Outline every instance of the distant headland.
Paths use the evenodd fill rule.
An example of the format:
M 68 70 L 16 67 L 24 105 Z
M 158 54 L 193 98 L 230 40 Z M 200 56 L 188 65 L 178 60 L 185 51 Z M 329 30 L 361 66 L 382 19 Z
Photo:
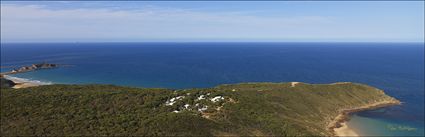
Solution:
M 43 63 L 33 64 L 32 64 L 29 66 L 23 66 L 19 68 L 16 68 L 8 72 L 4 72 L 0 73 L 0 77 L 4 77 L 2 76 L 7 75 L 21 73 L 32 71 L 43 69 L 49 69 L 59 67 L 59 65 L 57 64 L 52 64 L 44 62 Z
M 38 86 L 41 85 L 38 83 L 30 82 L 17 78 L 7 76 L 15 74 L 28 72 L 45 69 L 51 69 L 59 67 L 70 66 L 72 65 L 54 64 L 44 62 L 40 63 L 32 64 L 27 66 L 22 66 L 18 68 L 15 68 L 10 71 L 6 72 L 2 72 L 0 73 L 0 77 L 2 81 L 2 86 L 17 88 L 22 88 Z M 1 68 L 5 68 L 7 67 L 3 67 Z

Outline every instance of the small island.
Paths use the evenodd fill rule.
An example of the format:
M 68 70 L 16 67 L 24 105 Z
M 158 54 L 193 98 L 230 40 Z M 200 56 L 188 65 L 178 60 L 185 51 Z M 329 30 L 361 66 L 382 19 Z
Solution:
M 30 135 L 47 136 L 178 136 L 311 136 L 338 136 L 334 129 L 340 127 L 350 113 L 374 108 L 401 104 L 398 100 L 385 94 L 382 90 L 366 85 L 355 83 L 345 82 L 329 84 L 310 84 L 298 82 L 290 82 L 288 83 L 247 83 L 223 85 L 210 88 L 180 89 L 179 90 L 156 88 L 136 88 L 108 85 L 49 85 L 17 89 L 6 88 L 2 87 L 1 92 L 1 131 L 5 136 L 12 135 L 26 136 Z

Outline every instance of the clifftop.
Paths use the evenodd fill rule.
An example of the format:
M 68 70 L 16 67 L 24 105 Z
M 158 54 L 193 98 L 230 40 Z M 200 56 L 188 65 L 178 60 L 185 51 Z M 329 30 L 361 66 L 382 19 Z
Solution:
M 333 135 L 329 125 L 338 120 L 337 116 L 346 110 L 367 109 L 373 104 L 390 105 L 399 104 L 398 100 L 386 95 L 382 90 L 362 84 L 350 83 L 324 84 L 288 83 L 240 83 L 242 84 L 222 85 L 211 88 L 189 89 L 182 90 L 135 88 L 123 87 L 108 85 L 52 85 L 21 89 L 2 89 L 1 104 L 1 118 L 2 122 L 1 131 L 3 135 L 86 135 L 90 136 L 107 135 L 132 135 L 137 136 L 144 135 L 171 136 L 176 135 L 185 136 L 216 135 L 214 136 L 235 135 L 241 136 L 246 135 L 302 136 L 321 135 L 329 136 Z

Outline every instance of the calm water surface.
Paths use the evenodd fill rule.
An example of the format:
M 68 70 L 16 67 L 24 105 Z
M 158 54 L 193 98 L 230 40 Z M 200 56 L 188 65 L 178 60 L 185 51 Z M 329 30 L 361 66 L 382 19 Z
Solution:
M 299 81 L 309 83 L 328 83 L 346 81 L 362 83 L 374 86 L 384 90 L 390 95 L 405 103 L 401 106 L 397 106 L 357 113 L 348 124 L 364 135 L 424 135 L 424 43 L 418 43 L 76 43 L 22 44 L 2 43 L 1 48 L 1 66 L 18 66 L 45 61 L 53 63 L 74 65 L 74 66 L 19 74 L 12 76 L 47 82 L 71 84 L 84 84 L 93 83 L 145 87 L 187 88 L 200 87 L 210 87 L 222 84 L 245 82 L 282 82 Z M 6 71 L 10 68 L 2 68 L 2 71 Z

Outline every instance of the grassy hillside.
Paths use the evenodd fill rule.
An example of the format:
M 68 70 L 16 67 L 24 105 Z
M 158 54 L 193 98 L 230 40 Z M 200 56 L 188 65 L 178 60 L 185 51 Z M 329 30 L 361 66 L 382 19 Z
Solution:
M 370 103 L 383 100 L 394 100 L 380 90 L 366 85 L 348 83 L 321 85 L 299 83 L 294 86 L 289 83 L 247 83 L 232 85 L 223 85 L 213 88 L 180 90 L 176 91 L 169 89 L 148 89 L 123 87 L 108 85 L 52 85 L 21 89 L 1 89 L 1 135 L 92 135 L 113 135 L 117 136 L 126 135 L 149 135 L 167 136 L 178 135 L 182 136 L 217 135 L 266 135 L 289 136 L 322 135 L 331 135 L 326 126 L 332 119 L 338 115 L 338 110 L 361 106 Z

